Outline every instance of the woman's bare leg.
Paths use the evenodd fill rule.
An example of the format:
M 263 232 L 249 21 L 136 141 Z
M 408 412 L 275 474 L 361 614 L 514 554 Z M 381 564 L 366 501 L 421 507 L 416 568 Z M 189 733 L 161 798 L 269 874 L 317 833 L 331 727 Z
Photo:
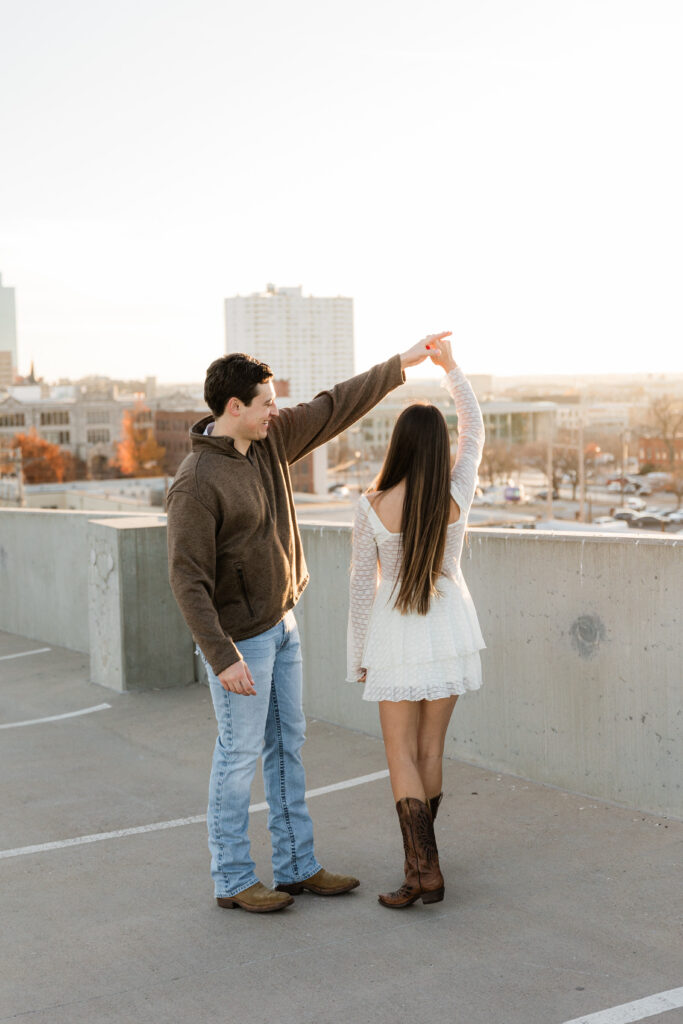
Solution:
M 417 767 L 427 800 L 439 795 L 442 791 L 443 757 L 447 729 L 458 695 L 431 701 L 424 700 L 419 702 L 419 716 L 417 728 Z
M 396 802 L 406 797 L 413 797 L 426 803 L 426 795 L 418 765 L 418 731 L 421 702 L 405 701 L 379 701 L 379 711 L 381 725 L 394 800 Z
M 436 730 L 432 724 L 433 714 L 422 712 L 426 701 L 416 702 L 405 701 L 395 702 L 383 701 L 379 703 L 380 718 L 392 788 L 402 834 L 405 858 L 404 865 L 404 882 L 397 890 L 380 894 L 379 901 L 386 907 L 398 909 L 406 907 L 421 898 L 424 903 L 436 903 L 444 898 L 444 880 L 440 869 L 432 815 L 419 768 L 419 735 L 421 718 L 425 717 L 428 726 L 423 729 L 426 737 L 431 737 Z M 450 701 L 448 715 L 442 712 L 444 734 L 454 701 Z

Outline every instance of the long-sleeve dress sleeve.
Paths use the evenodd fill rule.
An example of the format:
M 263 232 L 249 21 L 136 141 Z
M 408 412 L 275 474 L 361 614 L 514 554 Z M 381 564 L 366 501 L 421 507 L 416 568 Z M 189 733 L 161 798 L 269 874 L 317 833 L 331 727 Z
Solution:
M 469 382 L 461 369 L 457 367 L 448 373 L 442 381 L 442 385 L 454 400 L 458 419 L 458 446 L 456 458 L 451 475 L 451 492 L 463 515 L 468 511 L 475 493 L 478 467 L 481 461 L 485 437 L 483 419 L 479 405 Z
M 352 555 L 350 581 L 350 606 L 347 636 L 347 681 L 352 682 L 358 681 L 360 671 L 363 667 L 362 660 L 370 615 L 378 584 L 378 554 L 373 529 L 368 517 L 368 499 L 362 496 L 357 508 L 354 522 L 352 540 Z

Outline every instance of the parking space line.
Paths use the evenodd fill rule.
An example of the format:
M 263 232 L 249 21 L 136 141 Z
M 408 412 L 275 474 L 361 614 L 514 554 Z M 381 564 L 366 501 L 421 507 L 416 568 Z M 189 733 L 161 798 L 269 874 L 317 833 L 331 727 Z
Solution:
M 564 1024 L 630 1024 L 667 1011 L 683 1007 L 683 987 L 658 993 L 648 997 L 564 1022 Z
M 107 840 L 174 828 L 194 824 L 205 823 L 206 813 L 199 815 L 108 832 L 95 834 L 0 851 L 0 860 L 36 853 L 40 853 Z M 358 786 L 388 777 L 388 769 L 310 790 L 305 793 L 307 799 L 328 793 Z M 268 803 L 250 804 L 249 813 L 253 813 L 268 809 Z
M 0 656 L 0 661 L 14 659 L 31 655 L 41 653 L 52 651 L 50 647 L 45 647 L 4 656 Z
M 97 711 L 111 708 L 111 704 L 103 703 L 99 705 L 67 713 L 40 718 L 11 723 L 0 724 L 0 730 L 57 721 L 84 715 L 92 713 Z

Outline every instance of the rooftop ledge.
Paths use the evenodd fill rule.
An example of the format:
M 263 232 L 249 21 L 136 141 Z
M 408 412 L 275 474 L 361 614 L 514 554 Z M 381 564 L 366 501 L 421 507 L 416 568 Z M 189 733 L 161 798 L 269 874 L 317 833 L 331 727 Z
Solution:
M 461 562 L 489 648 L 482 653 L 484 687 L 460 700 L 448 734 L 446 754 L 468 762 L 659 814 L 683 817 L 682 767 L 683 729 L 683 544 L 677 535 L 565 533 L 471 528 Z M 165 517 L 158 514 L 139 515 L 2 509 L 0 513 L 0 630 L 89 654 L 91 681 L 119 691 L 183 685 L 202 677 L 192 642 L 168 586 Z M 311 581 L 296 610 L 304 645 L 305 707 L 310 716 L 379 736 L 377 708 L 361 699 L 359 687 L 344 683 L 350 527 L 306 524 L 301 529 Z

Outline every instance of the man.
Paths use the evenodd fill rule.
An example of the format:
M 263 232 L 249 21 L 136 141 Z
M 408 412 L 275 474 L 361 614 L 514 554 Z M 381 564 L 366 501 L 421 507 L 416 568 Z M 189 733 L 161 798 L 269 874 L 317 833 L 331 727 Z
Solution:
M 328 873 L 315 859 L 312 824 L 305 802 L 305 778 L 301 755 L 306 730 L 301 700 L 302 678 L 300 645 L 293 611 L 308 579 L 294 507 L 288 467 L 350 426 L 404 380 L 403 367 L 419 364 L 429 355 L 429 337 L 402 354 L 316 396 L 311 402 L 278 412 L 270 367 L 238 352 L 215 360 L 206 372 L 205 399 L 213 414 L 196 423 L 191 430 L 192 450 L 180 466 L 168 496 L 169 582 L 206 665 L 218 726 L 210 782 L 207 821 L 216 899 L 220 907 L 240 907 L 251 912 L 277 911 L 293 902 L 292 896 L 305 890 L 317 895 L 338 895 L 358 886 L 358 878 Z M 256 878 L 247 835 L 251 785 L 259 756 L 262 760 L 273 852 L 274 890 L 268 889 Z

